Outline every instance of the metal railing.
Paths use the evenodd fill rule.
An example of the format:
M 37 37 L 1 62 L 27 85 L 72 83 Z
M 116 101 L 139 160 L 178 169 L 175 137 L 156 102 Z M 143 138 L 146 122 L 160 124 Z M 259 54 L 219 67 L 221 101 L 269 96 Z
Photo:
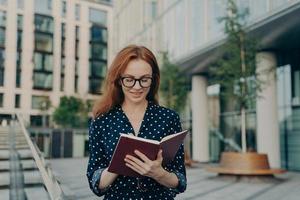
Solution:
M 34 143 L 32 141 L 26 128 L 24 124 L 24 122 L 20 114 L 16 114 L 17 118 L 30 149 L 33 156 L 35 162 L 41 174 L 43 181 L 51 200 L 64 200 L 65 196 L 61 188 L 53 174 L 52 171 L 49 166 L 47 166 L 43 157 L 41 153 Z

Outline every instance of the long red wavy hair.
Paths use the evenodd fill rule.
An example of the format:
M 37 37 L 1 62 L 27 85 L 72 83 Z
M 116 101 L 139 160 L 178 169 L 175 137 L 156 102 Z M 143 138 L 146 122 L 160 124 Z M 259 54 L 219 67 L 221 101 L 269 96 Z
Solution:
M 150 50 L 143 46 L 129 45 L 121 50 L 116 56 L 108 70 L 108 72 L 105 81 L 105 85 L 104 92 L 100 100 L 94 104 L 93 111 L 93 117 L 95 118 L 98 116 L 107 112 L 112 108 L 117 105 L 121 105 L 124 100 L 124 95 L 122 91 L 122 88 L 119 81 L 123 72 L 124 72 L 128 64 L 131 60 L 138 59 L 142 59 L 150 65 L 152 69 L 152 75 L 153 79 L 151 87 L 149 92 L 146 98 L 148 101 L 152 101 L 156 104 L 159 104 L 158 97 L 158 92 L 160 81 L 160 73 L 157 61 L 154 55 Z

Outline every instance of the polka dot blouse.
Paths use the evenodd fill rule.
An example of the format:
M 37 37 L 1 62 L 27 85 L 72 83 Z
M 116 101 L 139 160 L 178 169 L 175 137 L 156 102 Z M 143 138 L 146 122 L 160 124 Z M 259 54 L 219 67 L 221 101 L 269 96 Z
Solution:
M 120 105 L 118 105 L 105 114 L 99 116 L 91 122 L 89 130 L 89 142 L 90 156 L 88 164 L 87 173 L 90 188 L 96 195 L 100 196 L 104 195 L 104 200 L 115 200 L 119 199 L 126 200 L 137 200 L 135 199 L 144 200 L 152 199 L 159 200 L 172 200 L 177 194 L 185 191 L 187 182 L 186 181 L 186 172 L 184 164 L 184 152 L 183 143 L 180 147 L 173 162 L 163 167 L 168 171 L 172 172 L 176 175 L 179 181 L 177 188 L 168 188 L 160 184 L 153 179 L 148 177 L 140 178 L 130 177 L 119 175 L 110 187 L 100 190 L 98 186 L 103 170 L 108 167 L 108 166 L 121 133 L 134 133 L 134 129 L 122 109 Z M 138 137 L 157 140 L 160 140 L 164 137 L 170 134 L 182 131 L 179 117 L 177 113 L 171 110 L 155 104 L 153 102 L 149 102 L 139 131 Z

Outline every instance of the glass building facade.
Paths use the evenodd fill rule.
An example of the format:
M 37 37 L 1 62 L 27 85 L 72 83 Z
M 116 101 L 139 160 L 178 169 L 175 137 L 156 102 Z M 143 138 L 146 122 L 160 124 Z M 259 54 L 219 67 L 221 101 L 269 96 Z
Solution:
M 225 37 L 223 31 L 223 24 L 218 20 L 226 14 L 226 0 L 181 0 L 177 1 L 171 0 L 144 0 L 137 2 L 124 1 L 115 3 L 115 17 L 114 21 L 116 42 L 113 47 L 115 52 L 127 44 L 133 43 L 145 45 L 151 49 L 159 57 L 161 51 L 167 51 L 172 62 L 179 64 L 191 75 L 203 75 L 207 72 L 200 70 L 209 68 L 212 49 L 217 49 Z M 278 122 L 280 137 L 280 157 L 281 167 L 291 170 L 300 170 L 299 154 L 300 138 L 299 95 L 300 91 L 299 54 L 300 45 L 297 39 L 300 33 L 296 13 L 292 18 L 294 10 L 299 9 L 300 0 L 235 0 L 240 10 L 249 10 L 249 15 L 246 21 L 248 28 L 262 38 L 263 51 L 270 51 L 275 55 L 277 68 L 276 91 L 278 98 Z M 240 117 L 238 111 L 233 102 L 228 99 L 220 99 L 220 113 L 214 116 L 219 123 L 209 122 L 210 161 L 218 161 L 221 152 L 225 150 L 232 150 L 232 147 L 222 142 L 215 137 L 212 130 L 216 128 L 222 133 L 224 137 L 232 139 L 236 144 L 240 144 Z M 257 135 L 257 113 L 255 102 L 247 111 L 247 138 L 248 150 L 253 151 L 258 150 Z M 280 25 L 275 23 L 276 19 L 287 19 L 285 24 Z M 187 114 L 183 121 L 190 121 L 192 114 Z M 191 146 L 200 145 L 193 141 Z M 271 38 L 277 38 L 276 41 L 270 42 Z M 136 26 L 131 26 L 133 19 Z M 209 101 L 214 97 L 208 96 Z M 153 1 L 157 5 L 152 7 Z M 156 13 L 154 18 L 152 13 Z

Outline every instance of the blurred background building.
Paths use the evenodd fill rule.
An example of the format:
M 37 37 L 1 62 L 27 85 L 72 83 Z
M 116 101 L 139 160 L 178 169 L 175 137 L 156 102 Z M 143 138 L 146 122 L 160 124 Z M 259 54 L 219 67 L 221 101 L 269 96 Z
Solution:
M 111 53 L 112 6 L 110 0 L 4 0 L 0 0 L 0 122 L 5 124 L 10 120 L 12 113 L 21 113 L 28 126 L 35 127 L 54 127 L 51 123 L 51 114 L 58 105 L 62 96 L 73 96 L 91 102 L 98 98 L 101 92 L 101 88 L 106 72 Z M 39 147 L 48 156 L 51 149 L 59 151 L 52 153 L 59 157 L 64 155 L 69 156 L 84 156 L 87 143 L 87 130 L 77 134 L 68 132 L 64 134 L 56 133 L 49 129 L 31 130 L 31 136 L 36 139 Z M 73 143 L 77 143 L 79 147 L 75 148 Z M 66 153 L 64 149 L 69 149 Z
M 12 113 L 18 112 L 22 112 L 27 121 L 34 125 L 42 124 L 41 110 L 44 108 L 42 102 L 46 99 L 50 100 L 53 107 L 58 106 L 60 97 L 64 95 L 71 95 L 85 99 L 95 99 L 100 93 L 100 88 L 105 75 L 110 53 L 110 39 L 109 35 L 111 31 L 111 6 L 110 1 L 100 1 L 76 0 L 72 1 L 64 0 L 1 0 L 0 5 L 1 27 L 1 51 L 0 96 L 0 120 L 4 119 Z M 53 109 L 49 109 L 50 114 Z
M 123 1 L 114 1 L 114 15 L 113 52 L 117 52 L 120 48 L 132 43 L 145 45 L 154 51 L 159 58 L 162 51 L 168 52 L 172 62 L 180 65 L 186 74 L 191 77 L 190 100 L 187 107 L 192 117 L 192 139 L 191 152 L 194 159 L 204 162 L 218 160 L 220 151 L 231 149 L 228 145 L 221 143 L 212 130 L 220 132 L 224 137 L 233 139 L 236 143 L 240 143 L 239 122 L 240 118 L 237 109 L 229 100 L 219 98 L 219 89 L 217 85 L 211 86 L 207 74 L 207 69 L 217 58 L 216 52 L 224 43 L 223 25 L 217 19 L 226 15 L 226 0 L 125 0 Z M 263 92 L 264 98 L 258 100 L 247 112 L 247 124 L 248 148 L 263 153 L 268 153 L 271 167 L 281 167 L 292 170 L 300 170 L 299 150 L 300 138 L 300 77 L 299 42 L 298 38 L 300 34 L 300 0 L 236 0 L 237 4 L 240 9 L 248 8 L 250 12 L 247 22 L 247 29 L 250 34 L 260 39 L 261 52 L 257 53 L 258 64 L 256 68 L 260 69 L 265 66 L 277 66 L 277 79 L 270 82 Z M 185 114 L 183 118 L 188 118 L 190 114 Z

